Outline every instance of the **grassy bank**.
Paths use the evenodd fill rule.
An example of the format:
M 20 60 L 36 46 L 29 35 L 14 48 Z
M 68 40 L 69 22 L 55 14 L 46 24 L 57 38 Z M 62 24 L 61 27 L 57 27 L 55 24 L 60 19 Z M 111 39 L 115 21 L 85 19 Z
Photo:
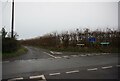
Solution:
M 23 46 L 15 52 L 9 53 L 3 53 L 2 55 L 2 59 L 6 59 L 16 57 L 26 53 L 28 50 L 24 47 Z
M 113 47 L 115 48 L 111 47 L 103 47 L 95 48 L 85 47 L 81 48 L 77 47 L 72 47 L 62 48 L 48 47 L 39 47 L 42 48 L 47 49 L 51 51 L 65 52 L 74 52 L 87 53 L 118 53 L 118 48 L 117 48 Z

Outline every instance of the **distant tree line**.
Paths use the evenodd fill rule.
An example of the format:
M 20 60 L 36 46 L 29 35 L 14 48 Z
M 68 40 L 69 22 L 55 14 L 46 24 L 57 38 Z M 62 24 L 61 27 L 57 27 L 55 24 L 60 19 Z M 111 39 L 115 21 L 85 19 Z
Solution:
M 109 28 L 106 28 L 106 32 L 105 30 L 103 31 L 99 29 L 94 30 L 96 31 L 91 31 L 90 29 L 86 28 L 84 29 L 75 29 L 77 30 L 70 32 L 71 31 L 67 31 L 63 33 L 58 33 L 56 32 L 44 35 L 44 36 L 33 38 L 34 39 L 21 40 L 21 43 L 25 45 L 39 46 L 48 47 L 62 48 L 73 47 L 96 47 L 94 48 L 98 47 L 97 48 L 104 46 L 105 46 L 107 45 L 102 45 L 102 43 L 110 43 L 106 46 L 111 47 L 118 47 L 119 44 L 120 32 L 119 30 L 113 30 Z M 95 40 L 92 42 L 91 43 L 90 38 L 94 38 Z

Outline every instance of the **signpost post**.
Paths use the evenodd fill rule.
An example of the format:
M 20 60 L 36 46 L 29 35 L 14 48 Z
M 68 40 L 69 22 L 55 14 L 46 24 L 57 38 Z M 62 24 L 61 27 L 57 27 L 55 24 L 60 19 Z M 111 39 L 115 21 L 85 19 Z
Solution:
M 12 19 L 11 32 L 11 38 L 15 37 L 13 36 L 14 34 L 14 0 L 12 2 Z

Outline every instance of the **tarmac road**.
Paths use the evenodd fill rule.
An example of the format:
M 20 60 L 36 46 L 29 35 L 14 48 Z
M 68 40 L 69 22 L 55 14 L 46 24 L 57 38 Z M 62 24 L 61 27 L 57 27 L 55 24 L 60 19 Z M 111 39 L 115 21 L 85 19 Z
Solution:
M 4 61 L 3 64 L 3 79 L 7 79 L 11 78 L 20 77 L 27 78 L 27 79 L 31 76 L 44 75 L 46 79 L 118 79 L 118 69 L 120 66 L 118 63 L 118 58 L 117 54 L 112 54 L 91 56 L 85 56 L 71 57 L 67 58 L 62 56 L 61 58 L 54 58 L 54 56 L 47 51 L 45 50 L 32 47 L 27 47 L 29 51 L 28 52 L 28 53 L 17 58 L 12 59 L 8 61 Z M 62 55 L 64 55 L 63 53 Z
M 28 52 L 27 53 L 20 56 L 8 59 L 2 60 L 5 61 L 12 61 L 19 60 L 23 60 L 36 59 L 40 59 L 43 58 L 41 59 L 46 58 L 50 58 L 52 57 L 48 55 L 43 53 L 43 51 L 48 51 L 44 49 L 42 49 L 38 48 L 40 49 L 30 46 L 26 46 L 24 47 L 28 49 Z

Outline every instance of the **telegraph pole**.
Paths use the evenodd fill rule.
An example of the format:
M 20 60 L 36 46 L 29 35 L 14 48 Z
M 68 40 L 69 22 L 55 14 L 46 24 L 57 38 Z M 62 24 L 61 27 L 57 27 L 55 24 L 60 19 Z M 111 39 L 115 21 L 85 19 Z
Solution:
M 14 38 L 14 0 L 12 2 L 12 16 L 11 29 L 11 38 Z

